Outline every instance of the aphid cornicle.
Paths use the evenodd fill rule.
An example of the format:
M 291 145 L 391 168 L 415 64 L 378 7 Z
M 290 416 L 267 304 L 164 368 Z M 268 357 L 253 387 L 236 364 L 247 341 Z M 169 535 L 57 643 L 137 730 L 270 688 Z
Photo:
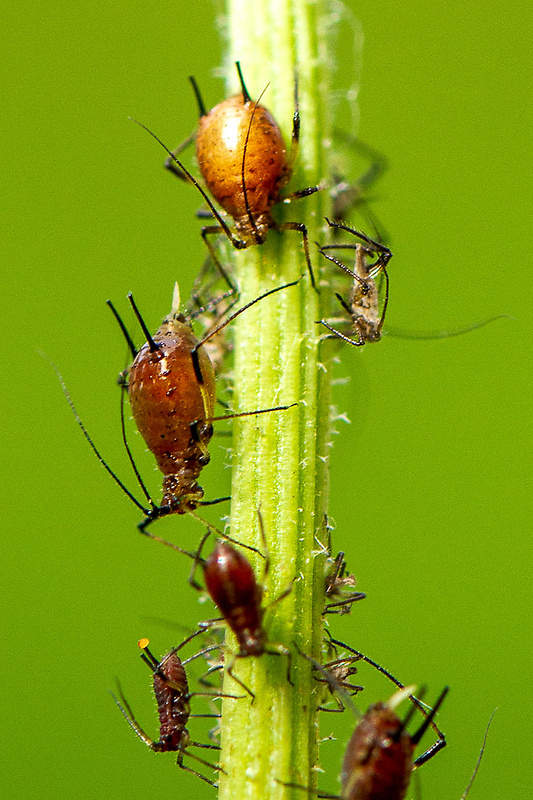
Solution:
M 194 184 L 203 196 L 218 224 L 203 226 L 201 234 L 220 272 L 233 289 L 233 284 L 221 266 L 214 248 L 207 237 L 224 233 L 236 249 L 241 249 L 264 243 L 269 229 L 298 231 L 301 235 L 307 267 L 313 286 L 316 287 L 309 251 L 307 227 L 301 222 L 276 223 L 272 215 L 272 208 L 278 203 L 308 196 L 319 190 L 320 186 L 309 187 L 282 197 L 281 193 L 291 176 L 298 149 L 300 126 L 300 119 L 296 92 L 290 152 L 288 153 L 278 124 L 270 112 L 257 101 L 252 100 L 245 85 L 239 62 L 236 62 L 242 92 L 223 101 L 207 112 L 195 79 L 190 77 L 198 103 L 200 118 L 196 139 L 196 152 L 199 169 L 211 195 L 234 221 L 235 228 L 231 229 L 217 210 L 206 192 L 177 157 L 192 137 L 172 152 L 149 130 L 169 154 L 165 166 L 180 178 Z
M 340 222 L 326 220 L 329 226 L 336 230 L 346 231 L 361 239 L 360 243 L 335 244 L 322 246 L 319 251 L 324 257 L 336 265 L 354 279 L 348 302 L 337 292 L 337 298 L 348 317 L 329 321 L 323 318 L 317 322 L 327 328 L 333 335 L 354 346 L 361 346 L 368 342 L 380 341 L 387 308 L 389 287 L 387 265 L 393 255 L 388 248 L 360 232 Z M 330 254 L 331 250 L 344 250 L 355 251 L 354 269 L 350 269 L 341 261 Z M 379 308 L 379 294 L 375 278 L 381 271 L 385 278 L 385 295 L 381 312 Z M 330 323 L 351 324 L 353 338 L 342 333 Z M 376 260 L 372 264 L 367 264 L 367 259 L 376 256 Z

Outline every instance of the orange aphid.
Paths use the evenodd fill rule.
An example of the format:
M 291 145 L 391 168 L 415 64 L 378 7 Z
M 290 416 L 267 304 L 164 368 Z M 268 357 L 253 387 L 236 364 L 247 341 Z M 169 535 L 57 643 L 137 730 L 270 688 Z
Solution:
M 287 152 L 279 126 L 268 110 L 252 100 L 245 85 L 239 63 L 236 62 L 242 93 L 224 101 L 207 112 L 194 77 L 191 81 L 197 98 L 200 114 L 199 128 L 196 137 L 196 149 L 199 168 L 208 190 L 235 223 L 235 228 L 230 228 L 214 205 L 209 195 L 177 157 L 193 137 L 189 138 L 172 153 L 153 132 L 141 124 L 163 147 L 169 155 L 164 165 L 180 178 L 193 184 L 201 193 L 217 223 L 203 227 L 201 233 L 217 268 L 230 286 L 234 288 L 218 259 L 214 248 L 207 237 L 224 233 L 237 250 L 264 243 L 270 228 L 296 231 L 301 234 L 305 257 L 312 284 L 316 288 L 310 257 L 307 228 L 300 222 L 276 222 L 271 213 L 274 205 L 310 195 L 319 190 L 320 186 L 309 187 L 282 197 L 281 191 L 290 179 L 298 150 L 300 121 L 297 99 L 295 104 L 290 152 Z

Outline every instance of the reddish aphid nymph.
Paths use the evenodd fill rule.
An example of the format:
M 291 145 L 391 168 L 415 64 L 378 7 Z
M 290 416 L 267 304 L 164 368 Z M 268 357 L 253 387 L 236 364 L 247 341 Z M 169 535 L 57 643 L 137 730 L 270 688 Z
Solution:
M 204 574 L 207 591 L 236 637 L 239 650 L 227 664 L 226 670 L 248 693 L 254 701 L 255 695 L 233 672 L 235 660 L 252 656 L 261 656 L 265 653 L 272 655 L 283 655 L 287 657 L 287 681 L 292 684 L 291 675 L 291 664 L 292 660 L 290 650 L 280 644 L 269 643 L 263 624 L 265 607 L 262 603 L 263 587 L 258 582 L 249 561 L 234 547 L 227 541 L 219 540 L 210 555 L 203 564 Z M 289 594 L 292 589 L 292 585 L 273 601 L 277 603 Z M 268 557 L 265 564 L 265 576 L 268 571 L 269 563 Z

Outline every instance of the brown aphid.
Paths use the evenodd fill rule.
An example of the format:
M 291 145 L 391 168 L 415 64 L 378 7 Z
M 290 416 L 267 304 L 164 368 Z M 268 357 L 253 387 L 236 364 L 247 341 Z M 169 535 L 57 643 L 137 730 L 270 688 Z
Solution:
M 218 541 L 212 552 L 203 564 L 204 575 L 207 591 L 236 637 L 239 649 L 227 666 L 227 671 L 250 695 L 254 699 L 253 693 L 233 674 L 233 667 L 236 659 L 252 656 L 260 656 L 264 653 L 275 655 L 283 655 L 287 657 L 287 679 L 291 684 L 291 652 L 281 644 L 268 643 L 266 632 L 263 626 L 263 620 L 266 608 L 262 605 L 263 587 L 258 582 L 252 567 L 246 557 L 227 541 Z M 289 594 L 292 588 L 291 586 L 273 602 L 277 603 Z M 268 571 L 269 563 L 267 558 L 265 566 L 265 576 Z
M 346 749 L 341 773 L 342 793 L 342 800 L 404 800 L 413 769 L 429 759 L 428 751 L 417 759 L 413 760 L 414 751 L 448 692 L 448 686 L 444 689 L 430 713 L 416 732 L 410 735 L 405 728 L 409 717 L 403 721 L 397 716 L 395 709 L 400 701 L 413 691 L 413 687 L 398 692 L 386 703 L 377 703 L 371 706 L 355 729 Z
M 239 94 L 224 101 L 207 111 L 194 78 L 190 78 L 198 103 L 200 118 L 196 139 L 196 152 L 199 169 L 211 195 L 234 221 L 235 228 L 231 229 L 213 204 L 208 194 L 176 157 L 194 137 L 190 137 L 172 153 L 150 130 L 169 155 L 164 165 L 180 178 L 192 183 L 201 193 L 217 223 L 203 227 L 201 233 L 217 267 L 232 289 L 233 285 L 220 263 L 208 236 L 224 233 L 235 248 L 240 249 L 264 243 L 269 229 L 294 230 L 301 234 L 308 271 L 314 288 L 316 287 L 309 251 L 307 227 L 302 223 L 296 222 L 277 223 L 272 216 L 272 209 L 276 204 L 308 196 L 322 188 L 315 185 L 283 197 L 281 193 L 291 176 L 298 150 L 300 127 L 300 119 L 296 92 L 290 152 L 286 148 L 280 128 L 271 113 L 257 101 L 252 100 L 245 85 L 239 62 L 235 62 L 242 90 Z
M 128 393 L 133 418 L 148 448 L 155 456 L 159 470 L 163 473 L 163 495 L 160 509 L 168 509 L 168 513 L 184 513 L 196 509 L 202 501 L 204 491 L 196 482 L 200 472 L 209 461 L 208 445 L 213 433 L 212 420 L 216 401 L 215 373 L 208 355 L 203 348 L 198 348 L 199 340 L 193 332 L 189 321 L 179 311 L 179 295 L 175 292 L 173 310 L 153 336 L 146 331 L 147 341 L 136 355 L 128 374 Z
M 303 789 L 322 798 L 333 800 L 404 800 L 413 770 L 428 760 L 438 751 L 431 747 L 417 759 L 413 759 L 414 751 L 442 703 L 448 691 L 446 687 L 418 730 L 412 735 L 407 732 L 406 727 L 414 711 L 414 706 L 403 721 L 398 717 L 394 709 L 416 689 L 412 686 L 395 693 L 387 703 L 382 702 L 371 705 L 355 729 L 346 747 L 341 774 L 341 795 L 313 791 L 301 784 L 280 782 L 287 786 Z
M 218 745 L 203 744 L 191 740 L 186 726 L 191 716 L 189 699 L 196 694 L 211 697 L 235 697 L 214 692 L 190 693 L 184 664 L 204 653 L 201 651 L 183 663 L 176 652 L 199 632 L 197 632 L 185 640 L 179 647 L 173 649 L 159 661 L 154 656 L 149 649 L 147 639 L 141 639 L 138 644 L 143 652 L 141 657 L 153 673 L 153 686 L 159 718 L 159 740 L 154 740 L 146 734 L 137 721 L 128 702 L 119 687 L 120 701 L 113 695 L 115 701 L 130 726 L 139 738 L 154 752 L 178 752 L 176 763 L 179 767 L 194 774 L 211 785 L 216 785 L 209 778 L 183 764 L 183 756 L 186 755 L 207 766 L 216 770 L 221 769 L 190 752 L 190 746 L 220 750 Z
M 355 576 L 347 571 L 347 565 L 344 556 L 344 552 L 340 551 L 334 559 L 328 558 L 327 565 L 325 589 L 325 595 L 326 603 L 324 607 L 324 614 L 345 614 L 350 613 L 352 604 L 367 597 L 364 593 L 354 591 L 357 583 Z
M 354 346 L 363 346 L 365 343 L 379 341 L 387 309 L 389 289 L 389 279 L 386 267 L 392 256 L 390 249 L 373 240 L 364 234 L 342 223 L 326 220 L 329 226 L 337 230 L 346 231 L 359 238 L 364 243 L 326 245 L 318 249 L 321 254 L 353 278 L 353 286 L 347 302 L 338 292 L 336 296 L 348 317 L 329 321 L 322 319 L 316 322 L 325 326 L 333 335 Z M 350 269 L 341 261 L 330 254 L 330 250 L 346 250 L 355 251 L 354 269 Z M 381 271 L 385 278 L 385 296 L 381 312 L 379 308 L 379 292 L 375 278 Z M 348 336 L 333 327 L 332 323 L 351 325 L 352 336 Z M 368 264 L 366 259 L 376 257 L 374 263 Z
M 270 290 L 239 309 L 207 333 L 201 340 L 192 332 L 191 319 L 179 311 L 179 286 L 175 286 L 172 310 L 154 336 L 150 334 L 131 295 L 128 296 L 147 341 L 138 352 L 112 302 L 108 302 L 125 336 L 135 359 L 121 383 L 127 386 L 133 418 L 147 446 L 154 455 L 159 469 L 163 474 L 163 497 L 159 507 L 153 502 L 134 464 L 125 436 L 124 441 L 137 478 L 150 507 L 145 509 L 131 494 L 103 460 L 82 426 L 85 434 L 101 461 L 119 485 L 146 515 L 138 526 L 143 534 L 149 524 L 160 517 L 172 514 L 193 513 L 198 506 L 221 501 L 203 501 L 203 490 L 197 483 L 198 476 L 210 459 L 208 446 L 213 433 L 212 422 L 280 410 L 286 410 L 291 406 L 281 406 L 249 412 L 214 416 L 215 394 L 215 372 L 204 345 L 221 331 L 226 325 L 251 306 L 270 295 L 286 288 L 297 285 L 298 281 Z

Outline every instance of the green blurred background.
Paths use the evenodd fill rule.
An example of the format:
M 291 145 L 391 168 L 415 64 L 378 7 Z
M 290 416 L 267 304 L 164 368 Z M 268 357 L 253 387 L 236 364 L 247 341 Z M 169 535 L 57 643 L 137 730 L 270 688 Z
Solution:
M 3 581 L 4 797 L 213 797 L 213 790 L 175 768 L 173 756 L 153 756 L 132 735 L 106 692 L 118 674 L 143 725 L 157 734 L 148 672 L 138 660 L 137 638 L 149 634 L 156 652 L 162 653 L 183 636 L 145 619 L 152 615 L 193 625 L 201 612 L 184 579 L 184 561 L 134 532 L 139 515 L 101 469 L 81 437 L 51 369 L 39 351 L 59 365 L 84 420 L 111 464 L 127 475 L 119 434 L 117 378 L 126 351 L 104 302 L 110 296 L 124 310 L 126 291 L 133 290 L 152 328 L 168 310 L 176 277 L 186 295 L 205 254 L 193 213 L 199 199 L 162 170 L 162 152 L 126 118 L 136 115 L 173 147 L 193 129 L 197 112 L 186 76 L 196 74 L 211 105 L 223 96 L 223 85 L 212 76 L 223 54 L 211 4 L 184 1 L 157 6 L 120 1 L 113 3 L 3 4 L 2 49 L 7 66 L 2 94 L 4 156 L 2 217 L 3 420 Z M 432 698 L 446 682 L 453 688 L 440 717 L 450 746 L 421 772 L 423 798 L 458 800 L 474 767 L 488 717 L 499 706 L 472 798 L 530 797 L 530 620 L 530 393 L 525 370 L 530 366 L 532 243 L 526 200 L 531 198 L 527 71 L 531 41 L 525 30 L 529 4 L 349 2 L 365 31 L 359 135 L 389 156 L 391 168 L 376 189 L 375 210 L 390 235 L 392 247 L 390 325 L 410 329 L 451 329 L 504 311 L 515 316 L 463 337 L 415 343 L 387 337 L 380 345 L 344 351 L 335 377 L 351 376 L 350 382 L 335 389 L 335 402 L 353 423 L 339 422 L 332 464 L 331 513 L 338 527 L 333 544 L 344 549 L 367 597 L 348 618 L 331 622 L 334 633 L 389 667 L 406 682 L 429 683 Z M 338 37 L 338 123 L 347 130 L 355 123 L 345 93 L 358 79 L 358 26 L 347 16 Z M 324 788 L 335 792 L 342 750 L 353 721 L 346 712 L 341 719 L 323 718 L 323 734 L 335 731 L 340 741 L 323 745 Z M 226 438 L 213 441 L 213 463 L 202 482 L 209 498 L 227 492 L 230 473 L 223 469 Z M 199 530 L 190 520 L 166 520 L 161 529 L 193 548 Z M 369 687 L 361 705 L 389 695 L 391 686 L 363 666 L 359 676 Z

